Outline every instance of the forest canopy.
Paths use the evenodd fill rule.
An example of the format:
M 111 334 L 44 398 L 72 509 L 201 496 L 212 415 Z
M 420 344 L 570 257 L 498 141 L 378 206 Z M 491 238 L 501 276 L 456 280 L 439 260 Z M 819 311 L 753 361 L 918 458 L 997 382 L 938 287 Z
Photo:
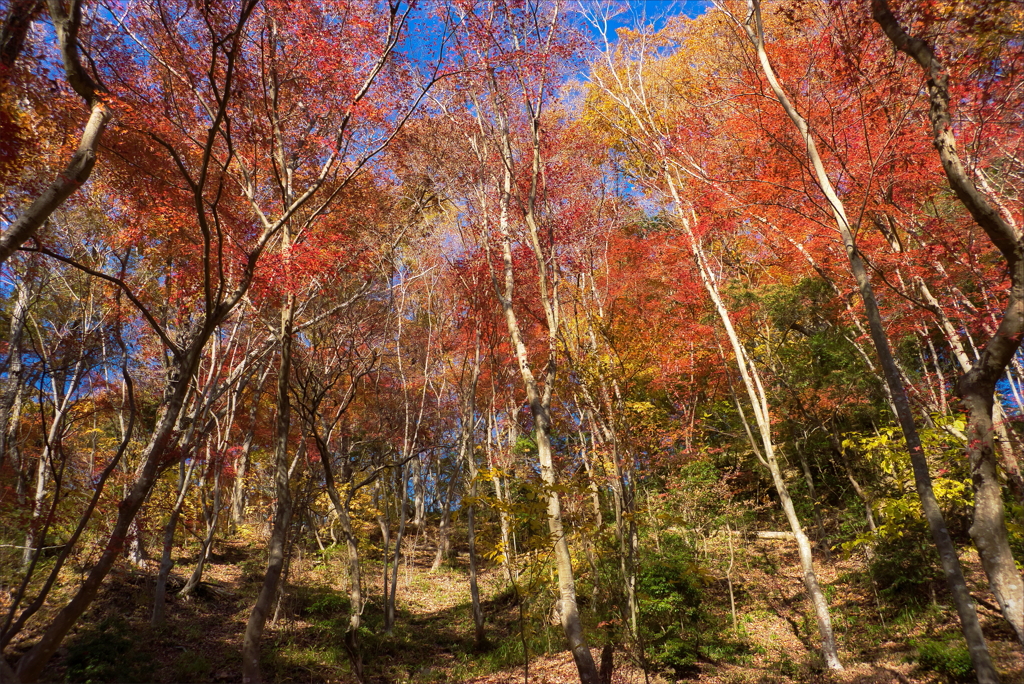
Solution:
M 0 17 L 0 681 L 398 681 L 1009 682 L 1024 679 L 1024 354 L 1024 6 L 1017 0 L 727 0 L 681 4 L 558 0 L 158 0 L 2 0 Z

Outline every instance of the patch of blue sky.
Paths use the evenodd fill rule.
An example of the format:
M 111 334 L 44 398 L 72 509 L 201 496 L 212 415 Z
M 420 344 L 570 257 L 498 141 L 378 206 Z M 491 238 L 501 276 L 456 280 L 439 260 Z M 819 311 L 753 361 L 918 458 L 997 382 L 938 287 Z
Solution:
M 606 8 L 613 11 L 614 15 L 609 17 L 608 25 L 612 36 L 619 28 L 634 29 L 649 27 L 660 31 L 672 17 L 684 16 L 694 18 L 706 12 L 713 4 L 708 0 L 630 0 L 626 2 L 611 3 L 606 0 L 577 0 L 582 12 L 590 15 L 596 10 L 600 11 Z M 595 32 L 595 39 L 601 39 L 601 32 Z

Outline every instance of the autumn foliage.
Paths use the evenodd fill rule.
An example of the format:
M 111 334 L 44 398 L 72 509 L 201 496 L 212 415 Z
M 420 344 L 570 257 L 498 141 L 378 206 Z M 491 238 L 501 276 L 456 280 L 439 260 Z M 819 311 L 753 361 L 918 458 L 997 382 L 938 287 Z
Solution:
M 129 621 L 163 639 L 187 599 L 223 589 L 208 577 L 228 548 L 261 549 L 243 569 L 257 584 L 245 596 L 244 661 L 231 676 L 252 681 L 290 677 L 275 651 L 304 557 L 317 554 L 338 585 L 329 640 L 338 651 L 316 678 L 366 682 L 398 677 L 383 654 L 402 629 L 409 570 L 425 552 L 435 574 L 464 561 L 475 651 L 511 667 L 567 645 L 581 682 L 602 681 L 614 651 L 643 671 L 683 677 L 760 657 L 743 625 L 755 590 L 738 590 L 737 558 L 760 532 L 799 545 L 809 669 L 837 669 L 866 660 L 867 649 L 832 595 L 839 563 L 871 590 L 883 637 L 930 661 L 923 637 L 894 632 L 893 615 L 931 610 L 960 649 L 951 564 L 980 562 L 970 590 L 986 609 L 965 667 L 990 681 L 1019 675 L 1022 594 L 997 576 L 1024 560 L 1022 303 L 1024 299 L 1024 13 L 1019 2 L 716 2 L 696 16 L 637 17 L 643 3 L 575 3 L 516 0 L 238 0 L 96 3 L 79 0 L 11 0 L 0 7 L 0 181 L 3 185 L 0 350 L 0 681 L 35 681 L 80 672 L 65 648 L 127 577 L 146 577 L 147 592 Z M 955 550 L 940 571 L 919 493 L 926 474 Z M 507 599 L 480 599 L 498 576 Z

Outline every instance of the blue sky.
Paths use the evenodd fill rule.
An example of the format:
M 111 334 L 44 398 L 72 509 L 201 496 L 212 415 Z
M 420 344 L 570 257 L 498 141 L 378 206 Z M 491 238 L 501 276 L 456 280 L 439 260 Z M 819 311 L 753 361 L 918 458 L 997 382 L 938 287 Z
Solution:
M 572 3 L 584 14 L 583 25 L 589 25 L 592 37 L 598 46 L 603 46 L 605 27 L 599 17 L 611 7 L 616 7 L 617 14 L 607 24 L 607 36 L 610 42 L 615 43 L 617 29 L 624 28 L 637 28 L 651 26 L 656 30 L 661 29 L 669 18 L 685 15 L 692 18 L 701 15 L 713 6 L 710 0 L 630 0 L 614 2 L 607 0 L 578 0 L 578 4 Z M 596 21 L 601 24 L 600 28 L 592 24 Z
M 616 27 L 633 27 L 638 22 L 652 24 L 659 29 L 664 23 L 666 18 L 683 14 L 690 17 L 695 17 L 705 12 L 711 5 L 710 0 L 629 0 L 624 4 L 628 5 L 627 11 L 618 16 L 612 24 Z

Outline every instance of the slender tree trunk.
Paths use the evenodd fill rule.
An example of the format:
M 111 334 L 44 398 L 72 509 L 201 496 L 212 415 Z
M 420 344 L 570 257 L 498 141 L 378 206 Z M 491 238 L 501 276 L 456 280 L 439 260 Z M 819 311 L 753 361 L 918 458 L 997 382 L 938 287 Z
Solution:
M 816 493 L 813 477 L 805 451 L 800 449 L 799 454 L 802 470 L 808 490 L 808 495 L 811 500 L 816 524 L 820 538 L 819 542 L 819 546 L 825 555 L 828 562 L 832 563 L 832 558 L 824 525 L 819 502 Z
M 540 303 L 544 309 L 549 346 L 544 374 L 546 383 L 541 388 L 530 366 L 527 349 L 513 305 L 515 282 L 509 209 L 512 190 L 512 149 L 507 120 L 502 117 L 499 124 L 502 130 L 502 156 L 505 161 L 499 211 L 499 226 L 501 233 L 502 279 L 494 278 L 495 289 L 505 317 L 510 340 L 514 349 L 534 423 L 541 479 L 548 489 L 547 500 L 548 529 L 553 543 L 559 590 L 558 611 L 563 629 L 582 684 L 596 684 L 600 681 L 597 668 L 586 640 L 578 609 L 574 575 L 568 543 L 564 532 L 550 437 L 550 405 L 557 368 L 557 342 L 559 323 L 557 270 L 549 256 L 545 254 L 540 241 L 540 231 L 534 211 L 541 171 L 540 121 L 536 117 L 533 122 L 531 188 L 527 207 L 523 217 L 536 261 Z
M 209 512 L 207 522 L 207 533 L 202 545 L 196 567 L 186 584 L 180 592 L 182 599 L 190 597 L 201 582 L 205 565 L 210 555 L 214 538 L 220 517 L 221 499 L 221 490 L 220 483 L 221 469 L 215 461 L 212 466 L 216 468 L 213 483 L 213 497 L 212 508 Z
M 182 366 L 171 382 L 151 437 L 142 454 L 140 466 L 136 472 L 134 482 L 127 496 L 119 503 L 114 524 L 107 535 L 101 554 L 69 603 L 54 616 L 43 634 L 29 652 L 24 655 L 18 663 L 16 674 L 21 681 L 27 684 L 37 679 L 67 633 L 92 602 L 108 572 L 120 555 L 132 521 L 154 485 L 161 471 L 161 465 L 174 436 L 174 429 L 188 389 L 191 376 L 198 363 L 200 345 L 196 344 L 183 355 Z
M 550 428 L 550 418 L 547 405 L 543 400 L 528 365 L 526 348 L 519 331 L 518 322 L 511 306 L 511 298 L 502 298 L 509 329 L 518 357 L 533 417 L 541 479 L 550 492 L 547 496 L 547 522 L 554 549 L 559 591 L 558 611 L 563 629 L 580 676 L 581 684 L 598 684 L 599 675 L 585 638 L 578 610 L 574 575 L 568 543 L 564 532 L 549 434 Z M 506 241 L 505 253 L 507 278 L 511 280 L 511 254 L 509 245 Z M 554 365 L 551 359 L 549 368 Z
M 243 641 L 243 653 L 242 676 L 244 684 L 257 684 L 262 681 L 260 666 L 260 643 L 268 615 L 277 593 L 285 560 L 285 553 L 292 512 L 288 450 L 288 440 L 291 424 L 291 410 L 289 394 L 295 301 L 295 295 L 289 294 L 282 310 L 280 331 L 281 351 L 277 385 L 277 415 L 275 427 L 275 492 L 277 500 L 268 548 L 269 554 L 267 567 L 261 589 L 248 621 Z M 285 252 L 289 248 L 286 239 Z
M 326 489 L 337 514 L 346 544 L 349 568 L 349 623 L 344 639 L 344 646 L 349 657 L 356 680 L 361 684 L 364 680 L 358 634 L 360 628 L 363 603 L 361 579 L 361 568 L 358 541 L 352 526 L 350 512 L 351 502 L 359 488 L 367 485 L 377 477 L 380 471 L 357 485 L 351 479 L 351 471 L 347 466 L 343 468 L 343 482 L 350 485 L 344 500 L 339 494 L 333 472 L 333 468 L 329 455 L 322 455 L 321 462 L 324 472 Z M 343 438 L 341 451 L 346 463 L 350 457 L 349 451 L 350 445 L 347 438 Z
M 906 33 L 891 12 L 885 0 L 872 0 L 872 15 L 895 47 L 915 60 L 928 77 L 929 111 L 934 143 L 951 189 L 1004 257 L 1011 283 L 1007 304 L 995 335 L 984 346 L 971 368 L 959 380 L 958 391 L 968 410 L 969 418 L 967 451 L 970 462 L 974 489 L 974 519 L 970 530 L 993 592 L 1007 621 L 1011 624 L 1020 643 L 1024 645 L 1024 582 L 1009 545 L 1001 487 L 997 477 L 993 417 L 995 385 L 1016 354 L 1024 337 L 1024 242 L 1015 227 L 1008 224 L 1001 214 L 973 184 L 958 155 L 949 108 L 948 72 L 927 43 Z M 1009 476 L 1020 478 L 1014 457 L 1008 454 L 1013 461 Z
M 431 572 L 437 572 L 443 563 L 451 557 L 451 519 L 452 515 L 451 504 L 460 468 L 456 472 L 451 474 L 442 499 L 442 512 L 438 529 L 438 542 L 435 557 L 431 567 Z M 437 470 L 437 483 L 441 482 L 441 465 L 438 459 Z
M 31 517 L 28 528 L 26 529 L 22 555 L 21 568 L 23 572 L 27 569 L 35 551 L 37 542 L 36 533 L 43 514 L 49 470 L 48 465 L 50 449 L 44 448 L 36 464 L 36 474 Z M 56 428 L 56 420 L 52 426 Z
M 241 524 L 245 518 L 246 498 L 245 479 L 251 455 L 254 440 L 255 428 L 254 424 L 258 406 L 258 397 L 253 401 L 253 405 L 250 411 L 250 427 L 247 431 L 243 443 L 242 449 L 236 461 L 235 476 L 232 487 L 231 508 L 231 522 L 234 527 Z
M 37 18 L 45 3 L 41 0 L 12 0 L 8 5 L 7 13 L 0 28 L 0 77 L 7 77 L 7 73 L 13 68 L 22 51 L 30 26 Z M 0 80 L 0 87 L 7 85 Z
M 586 436 L 581 426 L 578 435 L 580 443 L 580 457 L 586 473 L 588 482 L 588 487 L 591 497 L 591 505 L 594 515 L 594 524 L 595 530 L 600 531 L 603 526 L 603 520 L 596 469 L 596 458 L 592 458 L 588 452 Z
M 632 478 L 627 475 L 627 469 L 623 467 L 624 458 L 619 448 L 618 437 L 613 418 L 611 396 L 608 390 L 603 374 L 599 380 L 603 400 L 607 414 L 607 418 L 602 417 L 600 412 L 595 406 L 590 413 L 594 434 L 601 433 L 605 442 L 610 448 L 610 459 L 613 466 L 612 487 L 615 511 L 615 533 L 619 548 L 620 571 L 623 578 L 631 630 L 634 637 L 640 640 L 639 625 L 639 604 L 636 593 L 636 566 L 639 549 L 639 539 L 636 518 L 636 490 Z
M 76 392 L 85 371 L 84 346 L 66 387 L 64 385 L 65 377 L 51 377 L 51 388 L 54 412 L 38 463 L 31 521 L 26 534 L 22 565 L 23 569 L 28 567 L 36 544 L 42 545 L 46 540 L 36 540 L 36 530 L 42 514 L 47 491 L 48 470 L 54 470 L 55 466 L 54 459 L 57 452 L 64 452 L 60 446 L 64 430 L 64 423 L 72 397 Z M 43 412 L 44 408 L 41 404 L 38 411 Z
M 154 604 L 151 622 L 152 626 L 159 626 L 165 622 L 166 605 L 166 589 L 168 576 L 174 564 L 172 555 L 175 532 L 180 514 L 183 507 L 190 484 L 193 472 L 198 460 L 194 456 L 187 469 L 183 461 L 179 463 L 179 471 L 178 494 L 164 529 L 161 560 L 154 593 Z
M 361 619 L 363 600 L 362 596 L 360 560 L 358 542 L 353 530 L 348 509 L 351 496 L 339 510 L 339 519 L 342 531 L 345 538 L 349 565 L 349 594 L 350 600 L 349 623 L 345 636 L 345 645 L 351 661 L 354 675 L 359 683 L 363 682 L 362 661 L 358 640 L 358 632 L 361 626 Z
M 389 589 L 390 531 L 390 516 L 388 502 L 387 490 L 382 477 L 377 482 L 376 488 L 378 513 L 377 520 L 382 536 L 383 561 L 382 566 L 382 578 L 383 600 L 385 604 L 385 621 L 387 618 L 387 612 L 386 607 L 388 603 Z
M 466 506 L 469 553 L 471 605 L 474 623 L 475 642 L 477 649 L 481 650 L 487 647 L 484 618 L 480 600 L 480 594 L 478 582 L 478 560 L 476 542 L 476 510 L 475 501 L 478 495 L 478 469 L 474 449 L 476 418 L 476 392 L 480 371 L 480 334 L 477 330 L 475 348 L 468 383 L 461 386 L 460 427 L 459 442 L 460 460 L 465 466 L 467 474 L 467 484 L 466 493 L 469 501 Z
M 592 428 L 592 445 L 597 445 L 595 440 L 599 434 L 610 449 L 610 460 L 613 466 L 612 487 L 615 509 L 615 532 L 619 547 L 620 570 L 624 584 L 631 631 L 640 646 L 642 663 L 647 677 L 647 666 L 641 636 L 638 629 L 639 617 L 639 605 L 636 594 L 636 565 L 639 552 L 639 540 L 636 513 L 636 490 L 632 462 L 627 451 L 620 448 L 616 416 L 616 406 L 620 405 L 622 400 L 617 381 L 613 378 L 610 383 L 599 365 L 596 370 L 600 405 L 594 399 L 585 385 L 581 387 L 590 409 L 584 412 L 589 418 Z M 598 317 L 604 320 L 604 310 L 599 298 L 596 285 L 591 274 L 591 289 Z M 595 327 L 592 323 L 587 329 L 592 349 L 596 352 L 599 348 Z M 594 505 L 599 511 L 600 501 L 595 482 L 592 477 L 591 488 Z M 595 447 L 593 466 L 596 470 L 597 455 Z M 597 518 L 600 524 L 601 516 L 599 512 Z
M 112 115 L 110 110 L 99 96 L 97 86 L 82 65 L 78 53 L 78 33 L 80 28 L 82 3 L 74 2 L 69 15 L 62 0 L 49 0 L 48 5 L 60 48 L 66 75 L 69 83 L 90 108 L 90 113 L 77 150 L 65 168 L 28 207 L 22 210 L 20 214 L 0 237 L 0 265 L 4 262 L 27 240 L 31 238 L 55 210 L 88 179 L 95 164 L 100 139 Z
M 673 198 L 679 211 L 680 221 L 690 243 L 701 279 L 714 305 L 734 351 L 737 366 L 744 384 L 758 428 L 764 453 L 761 457 L 737 396 L 736 404 L 752 447 L 762 463 L 769 470 L 785 515 L 797 542 L 804 584 L 813 607 L 822 641 L 822 654 L 828 668 L 834 670 L 842 670 L 843 666 L 839 658 L 827 602 L 818 582 L 813 563 L 813 556 L 810 544 L 797 515 L 785 480 L 775 454 L 775 446 L 771 434 L 769 407 L 758 369 L 733 328 L 730 314 L 706 265 L 703 250 L 692 230 L 689 218 L 683 213 L 684 208 L 676 188 L 676 181 L 666 172 L 666 179 Z
M 975 670 L 980 682 L 999 682 L 984 639 L 976 609 L 968 591 L 959 560 L 934 493 L 927 461 L 918 433 L 901 375 L 892 352 L 863 259 L 858 251 L 844 207 L 829 179 L 819 155 L 809 126 L 792 104 L 777 79 L 764 49 L 764 36 L 758 0 L 748 0 L 751 10 L 745 29 L 755 48 L 760 64 L 773 92 L 802 137 L 819 186 L 829 203 L 847 253 L 851 269 L 858 286 L 868 319 L 869 328 L 906 442 L 922 507 L 938 550 L 947 582 L 952 593 Z
M 467 533 L 469 549 L 470 581 L 471 605 L 474 623 L 474 631 L 476 647 L 483 650 L 487 644 L 483 614 L 480 599 L 480 593 L 478 583 L 478 556 L 476 542 L 475 504 L 470 503 L 466 508 L 467 518 Z M 468 489 L 467 493 L 471 500 L 478 496 L 477 468 L 472 450 L 471 436 L 463 438 L 463 456 L 468 466 Z
M 399 468 L 398 478 L 401 491 L 399 517 L 399 526 L 395 538 L 393 559 L 391 569 L 392 574 L 389 593 L 385 584 L 386 602 L 384 627 L 387 634 L 391 634 L 396 620 L 396 599 L 399 567 L 401 556 L 401 549 L 408 517 L 408 465 L 404 465 Z
M 423 473 L 423 466 L 421 458 L 417 457 L 411 463 L 414 500 L 414 516 L 411 524 L 417 529 L 417 535 L 423 527 L 425 522 L 425 499 L 426 491 Z
M 501 441 L 501 434 L 496 432 L 498 427 L 495 412 L 495 392 L 492 384 L 492 398 L 488 409 L 486 441 L 485 445 L 488 467 L 493 471 L 491 479 L 496 499 L 500 502 L 507 504 L 508 500 L 501 485 L 505 475 L 495 453 L 500 447 Z M 516 551 L 510 535 L 510 524 L 506 506 L 500 506 L 498 512 L 502 549 L 503 562 L 510 580 L 514 582 L 518 580 L 515 557 Z
M 467 511 L 467 533 L 469 549 L 470 581 L 471 605 L 474 624 L 474 635 L 476 648 L 480 650 L 484 649 L 488 643 L 486 638 L 484 618 L 481 605 L 478 581 L 478 567 L 476 543 L 475 506 L 468 506 Z M 475 495 L 476 485 L 475 483 L 471 485 L 471 495 Z
M 869 531 L 873 533 L 877 532 L 877 527 L 873 515 L 871 499 L 854 475 L 847 458 L 841 441 L 836 433 L 834 426 L 830 425 L 828 433 L 832 448 L 856 494 L 863 501 L 865 508 L 865 518 Z M 867 551 L 869 561 L 873 556 L 873 549 Z
M 12 419 L 12 411 L 20 394 L 22 383 L 23 364 L 21 347 L 31 299 L 31 289 L 23 278 L 15 278 L 15 286 L 17 297 L 10 321 L 8 343 L 9 354 L 6 365 L 7 376 L 0 385 L 0 470 L 2 470 L 15 433 L 16 421 Z
M 564 532 L 549 434 L 550 422 L 548 404 L 541 395 L 528 364 L 526 348 L 519 330 L 518 321 L 512 308 L 511 292 L 502 301 L 510 334 L 515 347 L 529 402 L 534 423 L 541 479 L 548 489 L 547 502 L 548 528 L 554 547 L 559 593 L 558 611 L 563 629 L 580 676 L 581 684 L 597 684 L 599 677 L 592 655 L 587 644 L 578 610 L 574 575 L 568 543 Z M 512 282 L 511 246 L 506 240 L 504 249 L 506 268 L 506 282 Z M 549 357 L 549 375 L 553 373 L 554 359 Z M 549 395 L 552 388 L 547 384 L 544 394 Z M 551 334 L 553 345 L 555 334 Z

